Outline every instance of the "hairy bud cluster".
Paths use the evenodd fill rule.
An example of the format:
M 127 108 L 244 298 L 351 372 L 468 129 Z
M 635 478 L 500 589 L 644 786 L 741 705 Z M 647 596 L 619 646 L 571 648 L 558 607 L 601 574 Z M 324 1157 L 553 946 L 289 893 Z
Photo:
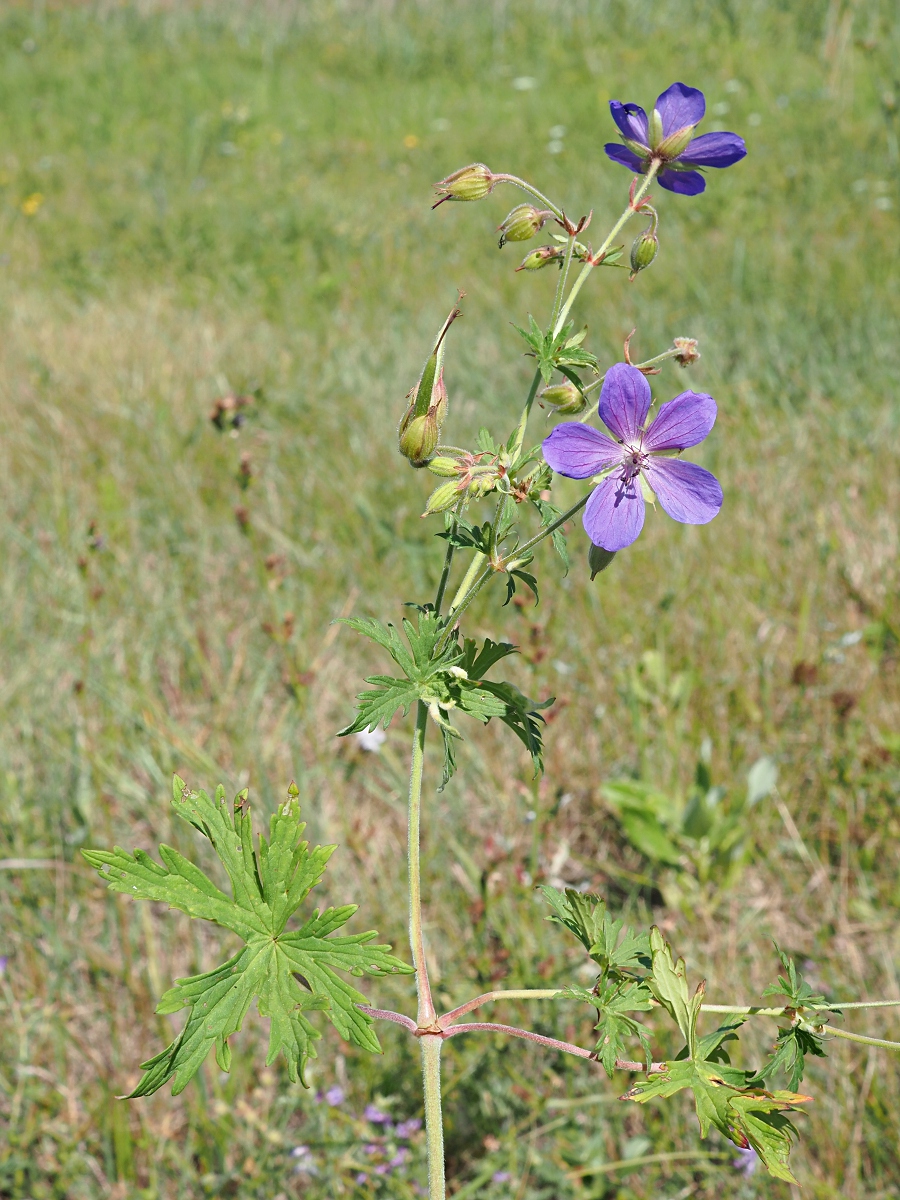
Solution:
M 690 365 L 701 357 L 698 347 L 698 342 L 696 339 L 684 337 L 677 337 L 673 339 L 673 344 L 678 353 L 674 356 L 675 360 L 680 366 L 685 367 Z
M 447 415 L 448 407 L 448 395 L 443 376 L 443 340 L 450 326 L 460 314 L 460 309 L 456 306 L 449 315 L 437 337 L 433 350 L 426 363 L 419 380 L 407 395 L 408 407 L 399 425 L 398 438 L 400 453 L 415 467 L 424 467 L 437 449 L 441 430 Z
M 529 253 L 522 261 L 515 271 L 530 270 L 538 270 L 555 262 L 561 265 L 564 254 L 563 248 L 557 246 L 548 245 L 539 247 Z
M 497 456 L 484 453 L 476 454 L 462 452 L 454 456 L 442 455 L 435 456 L 427 465 L 432 474 L 449 481 L 438 486 L 429 498 L 423 517 L 448 510 L 461 500 L 478 499 L 495 490 L 506 475 L 506 467 Z

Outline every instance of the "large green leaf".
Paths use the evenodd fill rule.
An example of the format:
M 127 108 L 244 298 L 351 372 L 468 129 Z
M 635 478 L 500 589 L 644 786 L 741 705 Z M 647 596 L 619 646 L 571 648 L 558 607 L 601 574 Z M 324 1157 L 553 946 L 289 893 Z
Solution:
M 156 1011 L 167 1014 L 189 1007 L 189 1018 L 177 1040 L 142 1066 L 144 1074 L 131 1096 L 147 1096 L 172 1079 L 174 1094 L 183 1090 L 214 1045 L 219 1066 L 227 1070 L 230 1063 L 228 1038 L 239 1030 L 254 998 L 261 1016 L 271 1018 L 268 1063 L 284 1052 L 292 1080 L 302 1080 L 305 1062 L 315 1055 L 313 1043 L 319 1035 L 304 1013 L 324 1010 L 342 1037 L 372 1052 L 381 1050 L 369 1017 L 358 1007 L 366 998 L 336 972 L 357 976 L 412 972 L 386 945 L 374 945 L 375 931 L 335 937 L 356 909 L 355 904 L 313 912 L 298 930 L 286 932 L 287 924 L 321 878 L 334 847 L 308 847 L 294 794 L 271 817 L 268 840 L 260 834 L 258 852 L 254 852 L 251 819 L 244 791 L 230 807 L 220 785 L 213 800 L 204 792 L 191 791 L 176 775 L 173 788 L 173 806 L 179 815 L 208 837 L 231 881 L 232 897 L 227 896 L 203 872 L 170 847 L 160 846 L 161 866 L 142 850 L 84 850 L 84 856 L 101 874 L 111 890 L 136 898 L 160 901 L 195 918 L 210 920 L 238 935 L 246 944 L 236 955 L 210 972 L 179 980 L 163 996 Z

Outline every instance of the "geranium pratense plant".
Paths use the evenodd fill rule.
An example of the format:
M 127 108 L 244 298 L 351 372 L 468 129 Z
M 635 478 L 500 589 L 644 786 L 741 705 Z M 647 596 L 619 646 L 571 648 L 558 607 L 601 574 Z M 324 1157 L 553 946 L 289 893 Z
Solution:
M 500 224 L 501 245 L 528 240 L 550 221 L 561 231 L 519 263 L 519 271 L 558 267 L 548 321 L 518 329 L 537 367 L 517 424 L 500 440 L 483 428 L 467 447 L 443 441 L 450 405 L 443 364 L 457 305 L 441 327 L 401 418 L 398 450 L 409 463 L 437 477 L 425 511 L 443 521 L 444 557 L 436 593 L 396 627 L 366 616 L 345 623 L 380 646 L 393 664 L 390 674 L 372 676 L 343 735 L 368 735 L 414 712 L 408 808 L 409 966 L 371 933 L 343 933 L 354 905 L 310 911 L 308 901 L 335 847 L 310 848 L 304 839 L 295 784 L 255 847 L 246 790 L 228 804 L 221 786 L 213 798 L 175 779 L 174 810 L 210 842 L 231 881 L 230 897 L 173 848 L 160 846 L 161 865 L 141 850 L 84 851 L 114 891 L 161 902 L 229 929 L 243 941 L 239 952 L 211 972 L 178 981 L 162 998 L 158 1013 L 188 1009 L 187 1022 L 172 1044 L 144 1063 L 133 1097 L 148 1095 L 169 1082 L 182 1091 L 213 1049 L 221 1070 L 231 1065 L 230 1041 L 254 1001 L 270 1023 L 269 1064 L 283 1053 L 290 1078 L 303 1080 L 305 1063 L 316 1054 L 318 1013 L 352 1044 L 377 1053 L 376 1021 L 393 1021 L 418 1039 L 421 1051 L 430 1200 L 445 1198 L 440 1051 L 445 1039 L 487 1031 L 524 1039 L 583 1060 L 587 1069 L 638 1075 L 623 1097 L 638 1104 L 690 1091 L 704 1137 L 712 1127 L 740 1149 L 747 1172 L 758 1161 L 775 1177 L 793 1181 L 788 1158 L 795 1130 L 786 1114 L 810 1098 L 798 1093 L 807 1054 L 820 1055 L 831 1036 L 898 1049 L 896 1044 L 835 1028 L 829 1021 L 846 1007 L 816 995 L 779 950 L 785 973 L 764 994 L 781 998 L 774 1007 L 706 1003 L 704 982 L 689 989 L 686 969 L 658 929 L 626 930 L 600 897 L 543 887 L 550 919 L 579 941 L 595 975 L 594 986 L 493 991 L 441 1014 L 432 995 L 424 946 L 420 839 L 427 730 L 433 725 L 441 739 L 441 788 L 455 773 L 460 718 L 501 721 L 522 741 L 538 773 L 543 767 L 543 702 L 534 701 L 495 673 L 514 645 L 465 635 L 463 624 L 471 605 L 496 579 L 504 582 L 507 601 L 520 586 L 538 595 L 533 549 L 548 537 L 568 568 L 567 525 L 583 508 L 592 578 L 639 536 L 648 500 L 682 523 L 705 524 L 721 511 L 722 489 L 710 472 L 677 456 L 707 438 L 717 417 L 713 397 L 687 390 L 661 406 L 652 421 L 649 377 L 669 358 L 685 368 L 699 357 L 695 340 L 681 336 L 652 359 L 634 365 L 626 341 L 623 361 L 603 369 L 569 316 L 581 289 L 598 268 L 624 267 L 618 235 L 633 217 L 651 220 L 631 246 L 631 279 L 655 261 L 660 220 L 647 195 L 654 178 L 673 192 L 696 196 L 705 185 L 698 168 L 730 165 L 746 153 L 734 134 L 692 135 L 705 107 L 702 93 L 677 82 L 662 93 L 650 118 L 636 105 L 611 104 L 613 118 L 627 139 L 625 147 L 607 146 L 607 153 L 636 172 L 624 210 L 596 250 L 586 239 L 590 217 L 575 221 L 527 181 L 472 163 L 437 184 L 438 204 L 484 200 L 503 184 L 529 194 Z M 596 1018 L 597 1044 L 581 1047 L 514 1026 L 464 1019 L 492 1001 L 519 998 L 588 1005 Z M 415 1015 L 372 1007 L 346 976 L 415 973 L 418 1002 Z M 728 1054 L 749 1016 L 781 1020 L 773 1052 L 756 1070 L 734 1066 Z M 555 413 L 583 418 L 558 424 L 540 446 L 525 441 L 537 401 Z M 654 1059 L 656 1019 L 673 1022 L 685 1047 L 673 1060 Z M 554 473 L 590 482 L 579 499 L 563 513 L 551 501 Z M 590 393 L 600 387 L 598 413 L 610 434 L 591 427 Z M 698 1027 L 702 1014 L 722 1014 L 728 1020 L 703 1034 Z M 454 590 L 449 592 L 461 556 L 469 556 Z

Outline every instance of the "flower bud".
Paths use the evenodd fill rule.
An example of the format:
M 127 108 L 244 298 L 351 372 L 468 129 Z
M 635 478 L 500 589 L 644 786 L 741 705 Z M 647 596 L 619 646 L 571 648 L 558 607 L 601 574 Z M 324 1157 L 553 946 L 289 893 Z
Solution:
M 658 110 L 654 108 L 648 120 L 648 142 L 651 149 L 656 150 L 664 138 L 662 117 Z
M 515 271 L 528 270 L 538 270 L 555 261 L 561 264 L 564 253 L 559 246 L 547 246 L 537 247 L 525 257 Z
M 434 208 L 446 201 L 472 201 L 479 200 L 490 194 L 496 182 L 495 177 L 486 165 L 479 163 L 473 163 L 452 173 L 434 186 L 440 198 L 433 206 Z
M 571 382 L 567 381 L 552 385 L 544 389 L 539 396 L 540 401 L 554 407 L 560 414 L 574 414 L 584 411 L 587 402 L 581 390 Z
M 460 488 L 458 482 L 446 482 L 437 487 L 430 496 L 423 517 L 429 515 L 446 511 L 455 506 L 461 496 Z
M 592 581 L 596 576 L 607 568 L 615 556 L 616 551 L 609 551 L 599 546 L 592 543 L 589 551 L 588 562 Z
M 654 225 L 643 231 L 633 242 L 630 255 L 631 269 L 630 280 L 634 279 L 639 272 L 647 268 L 654 260 L 658 252 L 659 244 Z
M 439 477 L 446 478 L 454 478 L 458 477 L 460 473 L 458 460 L 448 456 L 439 456 L 432 459 L 428 464 L 428 469 L 434 474 Z
M 399 439 L 399 447 L 401 454 L 409 460 L 413 467 L 424 467 L 438 445 L 439 429 L 435 413 L 433 409 L 423 416 L 414 416 L 402 426 Z
M 678 353 L 674 356 L 677 363 L 683 367 L 687 367 L 701 357 L 698 347 L 697 339 L 681 337 L 677 337 L 673 339 L 673 344 Z
M 534 206 L 528 203 L 524 203 L 513 209 L 498 228 L 501 235 L 499 242 L 500 249 L 507 242 L 527 241 L 538 232 L 543 226 L 550 213 L 546 211 L 539 210 Z

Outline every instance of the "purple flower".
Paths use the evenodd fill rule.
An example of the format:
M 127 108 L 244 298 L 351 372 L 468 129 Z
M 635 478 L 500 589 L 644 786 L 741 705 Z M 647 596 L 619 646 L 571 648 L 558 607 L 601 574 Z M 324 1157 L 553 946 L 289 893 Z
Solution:
M 756 1151 L 751 1147 L 737 1149 L 738 1157 L 732 1161 L 732 1167 L 749 1179 L 754 1173 L 759 1161 Z
M 410 1150 L 405 1147 L 400 1147 L 395 1155 L 390 1160 L 390 1166 L 395 1167 L 401 1166 L 410 1158 Z
M 363 1115 L 365 1119 L 374 1124 L 384 1124 L 390 1122 L 390 1116 L 386 1114 L 370 1103 L 365 1109 Z
M 401 1122 L 396 1126 L 395 1131 L 396 1136 L 401 1139 L 407 1139 L 421 1128 L 422 1122 L 417 1118 L 413 1118 L 408 1120 Z
M 705 179 L 696 168 L 708 167 L 723 168 L 739 162 L 747 153 L 743 139 L 732 132 L 713 132 L 694 138 L 694 129 L 705 115 L 705 99 L 701 90 L 676 82 L 659 96 L 650 119 L 640 105 L 610 101 L 611 116 L 623 135 L 625 144 L 609 143 L 604 146 L 606 154 L 614 161 L 637 173 L 646 173 L 652 160 L 660 160 L 662 164 L 658 173 L 660 185 L 670 191 L 686 195 L 697 195 L 705 190 Z
M 355 1176 L 355 1182 L 360 1185 L 365 1184 L 368 1180 L 368 1176 L 366 1173 L 360 1172 Z
M 333 1086 L 325 1092 L 324 1097 L 327 1104 L 332 1107 L 336 1107 L 341 1105 L 345 1098 L 344 1090 L 339 1086 Z
M 720 484 L 710 472 L 690 462 L 658 454 L 688 448 L 702 442 L 714 425 L 718 408 L 710 395 L 686 391 L 662 406 L 648 428 L 644 427 L 651 403 L 651 389 L 644 375 L 634 367 L 620 362 L 609 369 L 603 382 L 599 403 L 599 415 L 618 440 L 581 423 L 558 424 L 542 444 L 544 458 L 556 473 L 580 480 L 608 471 L 589 497 L 583 516 L 584 528 L 594 544 L 608 551 L 619 551 L 634 542 L 643 527 L 645 510 L 642 486 L 645 481 L 669 516 L 682 523 L 705 524 L 718 514 L 723 500 Z
M 492 1183 L 504 1183 L 509 1181 L 512 1177 L 510 1172 L 501 1170 L 494 1173 L 492 1177 Z

